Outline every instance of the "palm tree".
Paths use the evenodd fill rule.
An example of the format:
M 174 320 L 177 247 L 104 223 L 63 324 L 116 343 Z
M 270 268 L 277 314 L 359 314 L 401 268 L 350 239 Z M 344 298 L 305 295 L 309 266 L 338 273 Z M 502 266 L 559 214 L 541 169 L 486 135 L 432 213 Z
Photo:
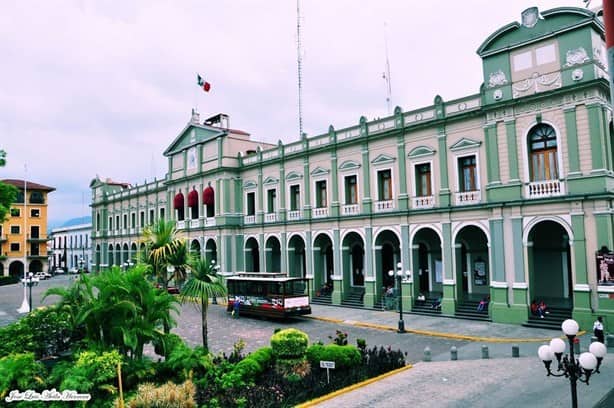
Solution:
M 209 302 L 209 298 L 219 296 L 225 296 L 227 292 L 225 287 L 217 273 L 217 267 L 214 261 L 209 261 L 205 258 L 197 258 L 192 261 L 190 267 L 191 273 L 187 281 L 183 286 L 180 298 L 183 304 L 187 301 L 192 302 L 201 310 L 203 347 L 208 350 L 207 327 L 207 310 Z
M 145 243 L 145 252 L 142 256 L 144 262 L 150 265 L 153 274 L 166 292 L 170 278 L 168 277 L 167 266 L 174 265 L 169 261 L 179 252 L 186 249 L 184 241 L 178 237 L 174 221 L 169 220 L 160 219 L 152 225 L 145 227 L 142 236 L 141 241 Z

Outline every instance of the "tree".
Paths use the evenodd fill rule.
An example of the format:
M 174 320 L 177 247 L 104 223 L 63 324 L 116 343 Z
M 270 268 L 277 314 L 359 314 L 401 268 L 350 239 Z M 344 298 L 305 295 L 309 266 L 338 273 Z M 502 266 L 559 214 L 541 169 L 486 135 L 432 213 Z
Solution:
M 191 274 L 181 290 L 181 300 L 183 304 L 187 301 L 192 302 L 200 309 L 201 313 L 203 347 L 208 350 L 207 319 L 207 311 L 210 297 L 225 296 L 227 292 L 225 287 L 217 273 L 217 267 L 214 260 L 209 262 L 206 258 L 198 258 L 193 260 L 190 266 Z
M 115 349 L 126 357 L 137 360 L 142 358 L 144 345 L 153 342 L 164 342 L 165 336 L 160 327 L 169 327 L 174 324 L 171 314 L 172 310 L 178 314 L 177 300 L 165 291 L 156 290 L 145 277 L 146 267 L 139 264 L 123 273 L 117 266 L 92 277 L 81 275 L 73 285 L 82 285 L 79 289 L 63 291 L 49 289 L 46 295 L 62 295 L 61 305 L 71 305 L 71 309 L 76 311 L 75 324 L 84 326 L 85 339 L 89 345 L 103 349 Z
M 5 219 L 10 210 L 11 204 L 15 201 L 18 191 L 16 187 L 0 182 L 0 223 L 2 223 Z M 0 150 L 0 167 L 4 167 L 6 163 L 6 153 L 4 150 Z
M 179 238 L 175 226 L 175 222 L 171 220 L 166 221 L 162 218 L 152 225 L 148 226 L 144 229 L 141 241 L 145 243 L 145 251 L 142 255 L 143 261 L 151 267 L 151 271 L 165 291 L 168 287 L 168 283 L 172 277 L 168 278 L 167 266 L 171 265 L 175 266 L 171 261 L 178 261 L 181 256 L 177 253 L 187 249 L 183 240 Z

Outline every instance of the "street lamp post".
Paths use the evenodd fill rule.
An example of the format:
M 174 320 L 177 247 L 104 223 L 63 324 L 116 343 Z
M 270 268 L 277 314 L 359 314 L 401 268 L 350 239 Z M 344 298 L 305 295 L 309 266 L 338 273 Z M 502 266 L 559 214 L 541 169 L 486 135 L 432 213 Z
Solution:
M 399 315 L 398 328 L 397 333 L 405 333 L 405 327 L 403 317 L 403 309 L 402 286 L 402 281 L 404 276 L 402 264 L 400 261 L 397 265 L 396 278 L 398 286 L 399 294 L 398 299 L 399 297 Z M 387 273 L 392 277 L 395 276 L 395 271 L 391 270 Z M 407 279 L 410 275 L 410 271 L 408 269 L 405 273 L 405 277 L 406 275 Z
M 605 345 L 599 342 L 593 342 L 589 347 L 589 352 L 583 352 L 577 360 L 574 355 L 574 341 L 579 330 L 579 325 L 574 319 L 567 319 L 562 324 L 562 329 L 568 340 L 570 348 L 569 354 L 563 356 L 566 348 L 565 342 L 559 338 L 553 338 L 548 345 L 543 345 L 539 347 L 538 352 L 539 357 L 543 362 L 547 371 L 547 376 L 559 377 L 564 376 L 570 380 L 572 403 L 572 408 L 577 408 L 577 381 L 583 382 L 589 385 L 589 378 L 594 371 L 599 374 L 599 368 L 603 359 L 607 352 Z M 550 367 L 554 357 L 556 357 L 558 364 L 557 373 L 552 372 Z

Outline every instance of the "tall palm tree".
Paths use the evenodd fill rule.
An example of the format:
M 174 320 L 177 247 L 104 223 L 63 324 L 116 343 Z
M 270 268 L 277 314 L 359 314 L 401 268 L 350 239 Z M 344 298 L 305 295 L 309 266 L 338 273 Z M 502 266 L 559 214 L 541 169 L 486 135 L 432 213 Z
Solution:
M 188 302 L 192 302 L 201 310 L 202 331 L 203 347 L 208 350 L 207 325 L 207 311 L 210 297 L 225 296 L 227 292 L 226 288 L 217 274 L 217 268 L 214 261 L 209 261 L 205 258 L 197 258 L 192 261 L 190 266 L 191 274 L 182 289 L 180 298 L 183 303 Z
M 185 248 L 185 243 L 178 235 L 174 221 L 169 220 L 160 219 L 152 225 L 145 227 L 141 238 L 141 242 L 145 243 L 145 252 L 142 256 L 144 262 L 150 265 L 153 274 L 166 292 L 168 287 L 169 277 L 168 278 L 167 266 L 172 264 L 170 261 L 175 254 Z

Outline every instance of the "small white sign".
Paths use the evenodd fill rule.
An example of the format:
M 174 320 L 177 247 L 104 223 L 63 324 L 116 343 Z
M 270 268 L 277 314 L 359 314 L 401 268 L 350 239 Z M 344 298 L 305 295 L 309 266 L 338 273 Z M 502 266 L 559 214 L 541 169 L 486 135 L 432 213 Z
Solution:
M 333 361 L 320 361 L 320 366 L 321 368 L 334 369 L 335 367 L 335 362 Z

